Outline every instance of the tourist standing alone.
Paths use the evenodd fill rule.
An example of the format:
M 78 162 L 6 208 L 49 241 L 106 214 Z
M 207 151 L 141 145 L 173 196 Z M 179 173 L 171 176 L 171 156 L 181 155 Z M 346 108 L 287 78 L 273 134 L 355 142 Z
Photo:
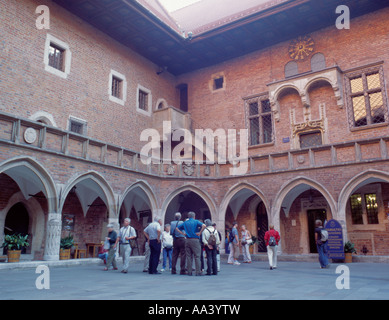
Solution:
M 328 252 L 327 247 L 327 241 L 326 237 L 323 236 L 324 232 L 322 231 L 326 230 L 323 228 L 322 221 L 320 220 L 316 220 L 315 223 L 316 226 L 315 231 L 315 237 L 319 258 L 320 268 L 324 269 L 329 267 L 329 264 L 327 252 Z
M 278 244 L 280 240 L 280 236 L 278 232 L 279 231 L 274 230 L 274 226 L 270 224 L 269 229 L 270 230 L 266 232 L 264 238 L 266 243 L 269 262 L 270 267 L 270 271 L 277 268 L 277 256 Z

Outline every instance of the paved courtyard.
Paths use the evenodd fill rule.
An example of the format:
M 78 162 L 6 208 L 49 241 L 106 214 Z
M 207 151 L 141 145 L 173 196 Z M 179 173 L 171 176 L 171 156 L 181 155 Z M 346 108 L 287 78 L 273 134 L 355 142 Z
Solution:
M 255 261 L 251 264 L 242 264 L 238 266 L 229 265 L 222 261 L 221 271 L 218 276 L 202 276 L 202 277 L 175 275 L 166 272 L 159 275 L 151 275 L 142 272 L 143 263 L 139 261 L 131 263 L 129 273 L 123 274 L 118 271 L 103 272 L 103 264 L 94 263 L 74 266 L 49 266 L 50 276 L 50 289 L 36 289 L 36 280 L 41 274 L 36 272 L 35 268 L 0 270 L 0 300 L 7 300 L 127 300 L 198 300 L 202 301 L 219 300 L 255 300 L 276 299 L 280 300 L 289 299 L 307 300 L 374 299 L 389 299 L 389 265 L 384 263 L 358 263 L 348 264 L 350 289 L 338 289 L 336 283 L 346 285 L 344 278 L 348 273 L 336 273 L 337 267 L 346 265 L 332 264 L 329 269 L 320 269 L 318 263 L 308 262 L 279 262 L 278 270 L 269 270 L 266 261 Z

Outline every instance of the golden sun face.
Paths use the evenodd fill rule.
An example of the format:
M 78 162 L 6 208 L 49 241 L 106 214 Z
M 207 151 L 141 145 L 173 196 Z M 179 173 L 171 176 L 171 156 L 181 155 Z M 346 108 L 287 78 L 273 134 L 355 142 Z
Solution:
M 293 60 L 297 61 L 301 61 L 306 59 L 314 50 L 314 42 L 310 35 L 306 35 L 308 36 L 301 36 L 296 39 L 292 40 L 289 47 L 289 55 Z

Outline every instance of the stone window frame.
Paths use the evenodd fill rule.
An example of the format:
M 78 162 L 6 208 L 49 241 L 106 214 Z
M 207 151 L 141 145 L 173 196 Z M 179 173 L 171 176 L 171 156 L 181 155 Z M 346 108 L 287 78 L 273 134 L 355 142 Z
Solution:
M 275 132 L 274 117 L 273 112 L 271 108 L 268 94 L 262 94 L 245 98 L 244 99 L 245 108 L 245 112 L 246 128 L 248 129 L 249 141 L 249 147 L 258 147 L 272 145 L 275 143 Z M 259 121 L 259 130 L 260 132 L 259 143 L 255 144 L 252 144 L 252 135 L 251 137 L 252 132 L 250 124 L 250 120 L 257 117 L 262 118 L 269 115 L 271 116 L 271 123 L 272 129 L 271 138 L 269 142 L 264 142 L 263 138 L 263 134 L 262 121 Z M 250 105 L 253 103 L 258 103 L 259 109 L 262 105 L 262 102 L 267 100 L 269 101 L 270 111 L 268 112 L 260 112 L 256 115 L 250 115 Z
M 71 60 L 72 54 L 69 45 L 65 42 L 57 38 L 50 34 L 47 34 L 46 38 L 44 54 L 44 59 L 45 71 L 60 77 L 66 80 L 70 73 L 71 67 Z M 51 47 L 55 47 L 63 51 L 63 62 L 62 71 L 54 67 L 50 66 L 49 55 Z
M 346 95 L 348 119 L 350 131 L 356 131 L 389 125 L 389 121 L 388 104 L 386 90 L 386 84 L 384 75 L 383 64 L 382 62 L 370 65 L 354 69 L 349 71 L 345 71 L 344 74 L 345 91 Z M 364 88 L 363 93 L 365 97 L 365 103 L 368 102 L 366 107 L 370 110 L 366 110 L 371 112 L 370 108 L 370 104 L 367 97 L 371 91 L 379 91 L 382 93 L 383 105 L 385 121 L 378 123 L 371 123 L 371 121 L 367 120 L 367 124 L 358 126 L 355 125 L 354 116 L 354 110 L 352 100 L 352 98 L 355 94 L 351 90 L 351 80 L 362 76 L 364 85 L 365 87 L 365 79 L 367 74 L 376 73 L 378 72 L 380 79 L 380 90 L 375 89 L 369 90 L 368 88 Z M 368 116 L 371 117 L 371 114 Z
M 211 76 L 211 80 L 209 82 L 209 88 L 212 93 L 214 93 L 226 90 L 226 78 L 224 72 L 218 72 L 220 73 L 216 73 Z M 216 88 L 216 81 L 219 79 L 223 79 L 223 82 L 221 87 Z
M 124 106 L 125 103 L 127 99 L 127 83 L 126 76 L 112 69 L 111 70 L 109 76 L 108 90 L 109 100 L 113 102 L 117 103 L 123 106 Z M 121 95 L 120 97 L 116 97 L 113 93 L 112 87 L 114 79 L 120 80 L 121 88 Z
M 77 134 L 83 135 L 87 135 L 87 121 L 83 119 L 77 117 L 71 116 L 70 115 L 68 121 L 68 125 L 67 127 L 69 132 L 71 132 Z M 71 130 L 72 123 L 75 123 L 82 126 L 82 131 L 81 133 L 75 132 Z
M 151 116 L 152 112 L 152 95 L 151 90 L 139 84 L 138 84 L 137 88 L 136 101 L 136 111 L 142 114 L 147 116 Z M 141 92 L 147 95 L 147 110 L 144 110 L 144 109 L 140 107 L 140 96 Z

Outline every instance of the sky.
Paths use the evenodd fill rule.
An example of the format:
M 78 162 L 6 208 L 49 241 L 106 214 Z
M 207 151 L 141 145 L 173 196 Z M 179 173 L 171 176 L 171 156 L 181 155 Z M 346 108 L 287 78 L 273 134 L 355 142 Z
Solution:
M 160 1 L 169 12 L 173 12 L 174 11 L 182 8 L 189 5 L 203 0 L 160 0 Z

